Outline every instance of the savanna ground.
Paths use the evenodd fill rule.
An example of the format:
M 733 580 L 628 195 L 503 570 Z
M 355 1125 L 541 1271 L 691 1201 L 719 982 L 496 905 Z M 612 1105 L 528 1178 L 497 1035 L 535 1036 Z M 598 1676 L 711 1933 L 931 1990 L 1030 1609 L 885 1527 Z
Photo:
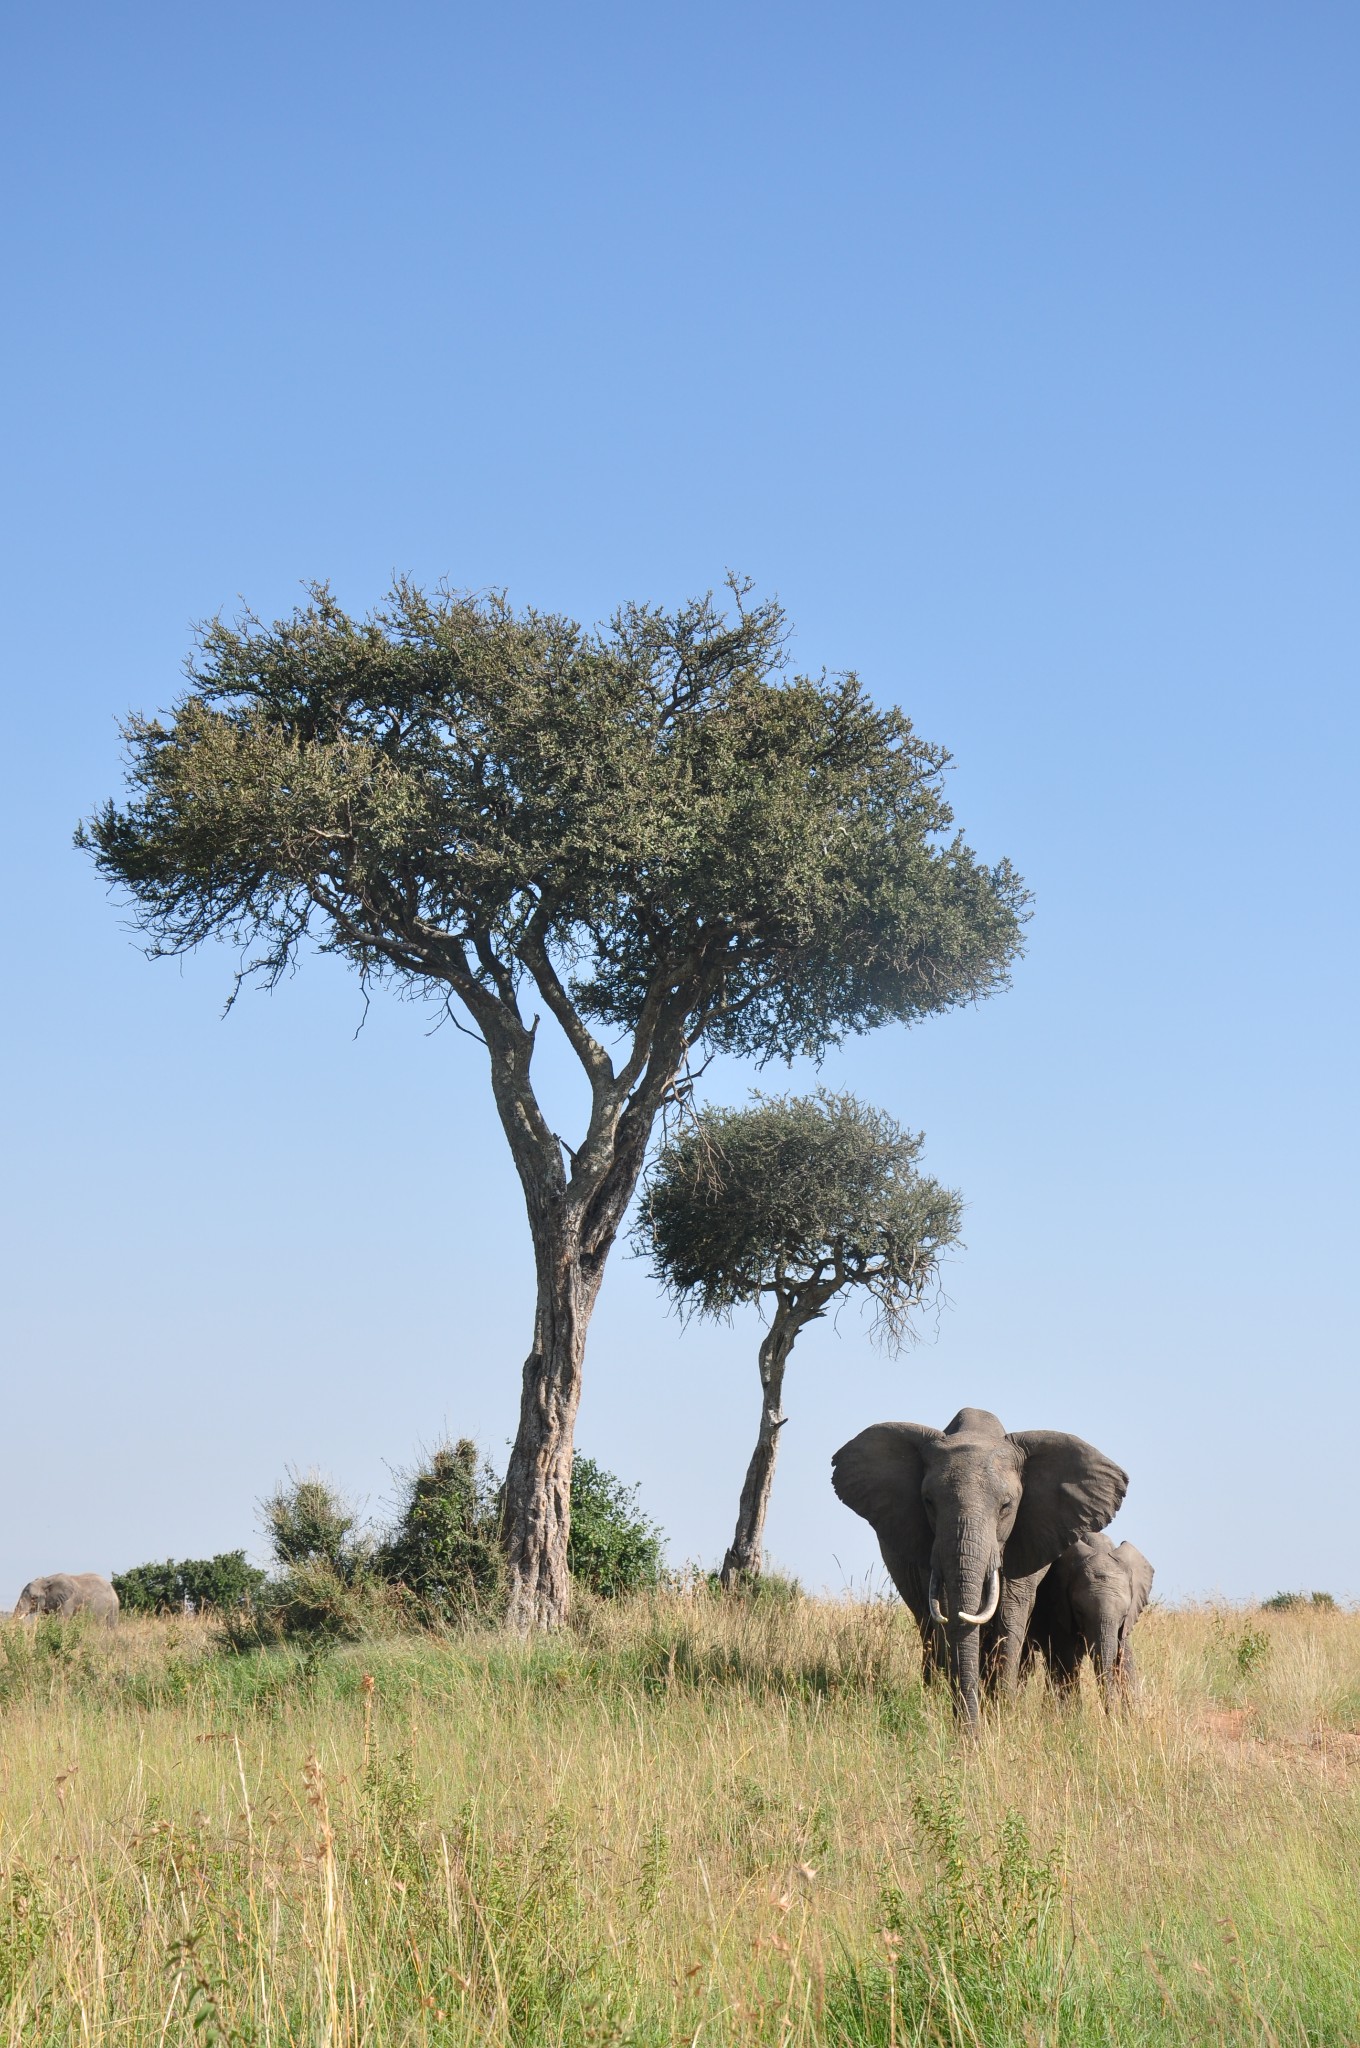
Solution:
M 966 1748 L 943 1701 L 922 1692 L 914 1630 L 901 1608 L 880 1604 L 724 1602 L 699 1594 L 589 1607 L 563 1636 L 522 1649 L 491 1633 L 368 1643 L 324 1653 L 223 1654 L 206 1624 L 131 1622 L 111 1636 L 75 1625 L 0 1626 L 0 2041 L 51 2044 L 491 2044 L 757 2044 L 1360 2043 L 1360 1614 L 1151 1609 L 1137 1630 L 1144 1682 L 1137 1707 L 1110 1720 L 1090 1692 L 1060 1711 L 1036 1682 Z

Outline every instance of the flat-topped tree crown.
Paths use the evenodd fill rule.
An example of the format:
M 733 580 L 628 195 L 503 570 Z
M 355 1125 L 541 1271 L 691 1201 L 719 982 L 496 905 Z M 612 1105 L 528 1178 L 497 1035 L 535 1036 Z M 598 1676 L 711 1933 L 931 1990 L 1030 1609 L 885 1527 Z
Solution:
M 628 604 L 602 630 L 475 595 L 398 584 L 380 611 L 356 620 L 320 585 L 288 620 L 209 624 L 170 717 L 128 721 L 129 802 L 104 807 L 79 833 L 104 875 L 129 891 L 154 952 L 181 952 L 217 935 L 243 948 L 246 972 L 276 982 L 308 941 L 349 958 L 365 978 L 389 977 L 460 1004 L 487 1045 L 496 1104 L 524 1187 L 539 1269 L 539 1306 L 520 1436 L 506 1481 L 513 1615 L 558 1619 L 566 1600 L 565 1529 L 581 1345 L 605 1261 L 639 1174 L 653 1120 L 698 1040 L 762 1058 L 820 1053 L 848 1032 L 943 1011 L 1001 988 L 1018 949 L 1026 894 L 1009 864 L 983 865 L 955 833 L 941 786 L 948 755 L 918 737 L 902 712 L 873 706 L 856 679 L 790 675 L 783 611 L 734 584 L 734 613 L 703 597 L 672 612 Z M 591 1084 L 588 1124 L 567 1154 L 538 1105 L 531 1074 L 539 1007 L 559 1023 Z

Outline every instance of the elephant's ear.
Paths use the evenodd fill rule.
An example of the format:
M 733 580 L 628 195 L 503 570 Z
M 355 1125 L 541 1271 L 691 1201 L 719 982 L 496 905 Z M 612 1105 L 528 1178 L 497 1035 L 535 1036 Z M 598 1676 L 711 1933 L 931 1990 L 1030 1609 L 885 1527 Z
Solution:
M 1148 1602 L 1154 1577 L 1154 1569 L 1146 1557 L 1126 1540 L 1119 1547 L 1117 1554 L 1125 1561 L 1130 1573 L 1132 1592 L 1132 1600 L 1128 1618 L 1130 1625 L 1138 1619 Z
M 838 1450 L 832 1458 L 833 1487 L 841 1500 L 873 1525 L 889 1572 L 900 1585 L 899 1572 L 908 1567 L 923 1570 L 928 1567 L 934 1536 L 923 1505 L 921 1489 L 925 1471 L 924 1446 L 939 1441 L 941 1432 L 925 1425 L 891 1422 L 870 1426 Z
M 1091 1445 L 1065 1432 L 1041 1431 L 1009 1434 L 1008 1440 L 1024 1457 L 1021 1499 L 1014 1526 L 1005 1548 L 1004 1571 L 1009 1578 L 1023 1576 L 1054 1560 L 1077 1536 L 1103 1529 L 1118 1510 L 1128 1486 L 1128 1475 Z

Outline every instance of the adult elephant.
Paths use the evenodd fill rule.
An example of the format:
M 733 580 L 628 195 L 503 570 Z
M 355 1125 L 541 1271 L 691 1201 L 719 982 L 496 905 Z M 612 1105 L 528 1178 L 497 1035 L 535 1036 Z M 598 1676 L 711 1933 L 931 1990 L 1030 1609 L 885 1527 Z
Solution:
M 921 1629 L 927 1676 L 946 1660 L 960 1715 L 977 1726 L 984 1627 L 991 1674 L 1003 1688 L 1014 1685 L 1037 1589 L 1046 1569 L 1080 1534 L 1103 1528 L 1118 1510 L 1128 1486 L 1127 1474 L 1099 1451 L 1077 1437 L 1054 1431 L 1006 1432 L 995 1414 L 964 1407 L 942 1432 L 921 1424 L 894 1422 L 871 1425 L 833 1455 L 833 1484 L 840 1499 L 874 1526 L 886 1568 Z
M 116 1624 L 119 1612 L 118 1596 L 109 1580 L 97 1573 L 50 1575 L 33 1579 L 23 1588 L 14 1610 L 14 1616 L 24 1618 L 41 1614 L 68 1617 L 78 1612 L 88 1612 L 97 1621 L 111 1627 Z
M 1127 1540 L 1116 1547 L 1107 1535 L 1099 1533 L 1079 1538 L 1058 1556 L 1040 1586 L 1026 1634 L 1026 1654 L 1043 1651 L 1052 1683 L 1061 1694 L 1075 1687 L 1082 1659 L 1089 1654 L 1108 1706 L 1130 1689 L 1135 1674 L 1129 1636 L 1150 1595 L 1155 1571 L 1147 1558 Z

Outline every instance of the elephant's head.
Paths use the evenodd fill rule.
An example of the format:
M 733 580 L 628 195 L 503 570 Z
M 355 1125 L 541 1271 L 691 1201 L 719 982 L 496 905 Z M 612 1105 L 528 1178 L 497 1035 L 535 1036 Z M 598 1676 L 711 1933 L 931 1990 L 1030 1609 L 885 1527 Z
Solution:
M 59 1611 L 72 1588 L 70 1578 L 65 1575 L 49 1575 L 30 1580 L 21 1593 L 14 1609 L 15 1616 L 22 1618 Z
M 833 1483 L 840 1498 L 874 1526 L 888 1572 L 908 1600 L 924 1586 L 930 1612 L 946 1634 L 961 1705 L 971 1721 L 977 1717 L 978 1626 L 991 1619 L 1001 1596 L 1001 1578 L 1022 1578 L 1047 1566 L 1081 1533 L 1103 1527 L 1117 1511 L 1128 1485 L 1127 1475 L 1092 1446 L 1073 1436 L 1049 1430 L 1007 1434 L 994 1414 L 965 1407 L 942 1432 L 916 1423 L 884 1423 L 869 1427 L 841 1448 L 833 1457 Z
M 1079 1641 L 1091 1647 L 1099 1673 L 1109 1682 L 1118 1672 L 1125 1638 L 1149 1601 L 1154 1575 L 1153 1567 L 1142 1553 L 1127 1541 L 1116 1547 L 1104 1533 L 1081 1538 L 1066 1551 L 1055 1570 L 1061 1575 L 1060 1591 L 1070 1611 L 1071 1627 Z

